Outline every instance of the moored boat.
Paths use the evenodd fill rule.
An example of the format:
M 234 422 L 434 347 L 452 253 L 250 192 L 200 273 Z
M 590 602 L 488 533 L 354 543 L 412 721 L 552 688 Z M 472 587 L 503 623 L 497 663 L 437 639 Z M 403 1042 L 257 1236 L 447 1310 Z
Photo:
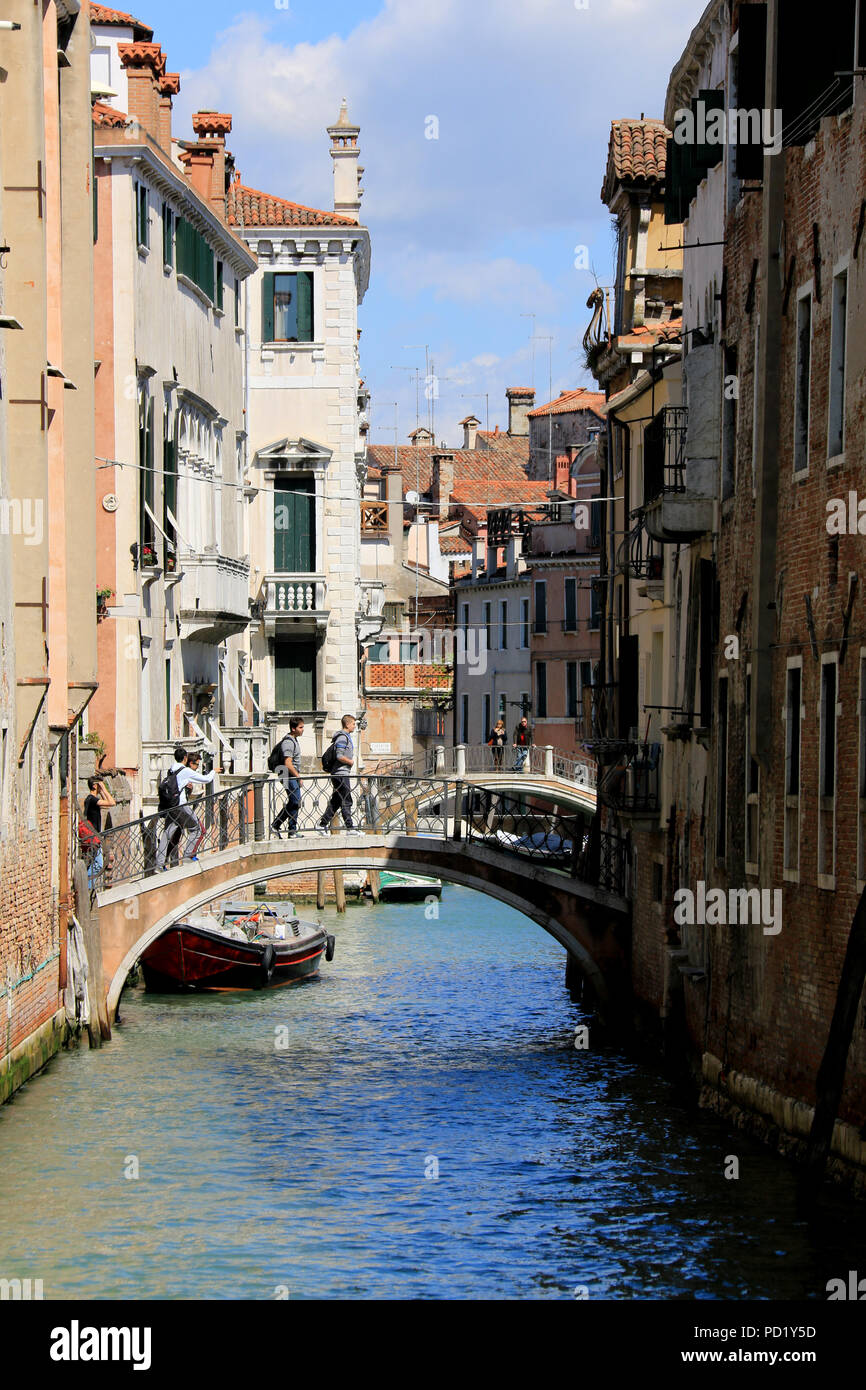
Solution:
M 381 870 L 380 875 L 379 893 L 382 899 L 403 900 L 424 899 L 430 896 L 441 896 L 442 884 L 438 878 L 392 871 Z
M 146 988 L 154 993 L 184 990 L 254 989 L 301 981 L 317 975 L 323 955 L 329 961 L 334 955 L 334 938 L 317 923 L 303 922 L 294 916 L 290 904 L 277 911 L 266 904 L 230 904 L 220 918 L 204 914 L 192 916 L 171 926 L 145 950 L 140 960 Z

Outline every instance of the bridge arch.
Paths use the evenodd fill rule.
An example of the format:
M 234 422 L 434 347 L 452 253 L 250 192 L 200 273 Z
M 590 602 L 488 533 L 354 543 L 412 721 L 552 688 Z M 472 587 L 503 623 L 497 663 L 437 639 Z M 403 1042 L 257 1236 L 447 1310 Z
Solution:
M 307 851 L 298 846 L 289 856 L 273 843 L 210 855 L 207 862 L 99 893 L 98 906 L 109 1019 L 114 1017 L 128 973 L 150 943 L 181 917 L 262 881 L 327 870 L 389 869 L 432 874 L 446 882 L 480 891 L 513 908 L 537 924 L 565 948 L 591 987 L 600 1006 L 604 1007 L 619 987 L 626 965 L 626 947 L 621 935 L 625 917 L 623 902 L 610 893 L 586 899 L 565 876 L 519 861 L 503 866 L 503 856 L 479 847 L 468 854 L 460 844 L 445 852 L 441 841 L 426 842 L 420 837 L 387 836 L 370 846 L 347 840 L 346 847 L 324 847 L 320 840 Z M 130 917 L 129 902 L 149 903 L 156 915 L 142 932 L 139 909 Z

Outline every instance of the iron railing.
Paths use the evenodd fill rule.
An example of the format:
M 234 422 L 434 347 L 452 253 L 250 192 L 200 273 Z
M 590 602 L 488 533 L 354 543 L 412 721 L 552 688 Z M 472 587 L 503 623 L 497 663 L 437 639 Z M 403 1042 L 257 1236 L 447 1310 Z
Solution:
M 589 758 L 571 757 L 550 746 L 531 745 L 528 749 L 515 749 L 510 742 L 500 750 L 486 744 L 439 748 L 435 747 L 427 751 L 425 772 L 457 776 L 482 773 L 504 773 L 518 771 L 561 778 L 578 786 L 594 787 L 596 780 L 595 766 Z
M 531 860 L 620 894 L 624 883 L 623 841 L 607 832 L 590 834 L 594 823 L 586 812 L 565 816 L 526 806 L 525 799 L 503 795 L 491 789 L 457 779 L 407 774 L 351 774 L 348 778 L 353 823 L 362 833 L 420 835 L 457 841 L 481 842 L 511 857 Z M 102 837 L 103 868 L 92 877 L 95 891 L 146 878 L 190 858 L 274 837 L 273 822 L 289 805 L 291 790 L 285 777 L 253 779 L 190 804 L 197 826 L 183 825 L 174 813 L 158 813 L 105 830 Z M 296 835 L 311 834 L 331 805 L 334 789 L 330 775 L 303 776 L 296 819 Z M 339 809 L 333 819 L 332 828 L 343 827 Z M 281 824 L 284 835 L 292 823 L 290 817 Z
M 685 450 L 688 414 L 688 408 L 683 406 L 664 406 L 644 430 L 644 505 L 665 493 L 684 493 L 686 489 L 686 473 Z

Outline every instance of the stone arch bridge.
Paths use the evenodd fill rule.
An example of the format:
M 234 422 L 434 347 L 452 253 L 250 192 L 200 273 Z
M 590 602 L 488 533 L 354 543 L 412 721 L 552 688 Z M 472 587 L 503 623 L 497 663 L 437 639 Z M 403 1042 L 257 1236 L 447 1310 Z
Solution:
M 224 896 L 236 896 L 260 881 L 325 870 L 388 869 L 426 874 L 479 890 L 526 914 L 566 949 L 570 966 L 588 983 L 601 1014 L 614 1022 L 628 999 L 629 919 L 624 890 L 625 846 L 622 840 L 599 830 L 590 805 L 577 800 L 568 814 L 544 808 L 534 788 L 531 802 L 484 783 L 445 778 L 380 775 L 350 780 L 362 833 L 319 835 L 312 830 L 331 792 L 329 777 L 306 777 L 297 835 L 290 840 L 275 837 L 268 827 L 286 799 L 277 779 L 255 779 L 202 800 L 197 808 L 205 831 L 196 861 L 159 871 L 155 858 L 163 819 L 156 815 L 107 830 L 103 842 L 105 866 L 94 885 L 107 1018 L 113 1020 L 128 972 L 149 944 L 172 924 Z

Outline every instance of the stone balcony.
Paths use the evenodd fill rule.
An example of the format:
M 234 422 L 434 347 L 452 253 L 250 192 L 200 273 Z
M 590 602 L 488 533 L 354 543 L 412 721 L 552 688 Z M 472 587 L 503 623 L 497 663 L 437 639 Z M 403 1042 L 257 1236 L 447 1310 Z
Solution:
M 327 580 L 323 574 L 283 574 L 267 574 L 262 581 L 256 605 L 257 611 L 263 622 L 267 635 L 312 635 L 326 629 L 329 615 L 327 604 L 328 588 Z
M 385 585 L 381 580 L 361 580 L 356 590 L 356 625 L 359 641 L 366 642 L 381 631 L 384 619 Z
M 243 631 L 249 623 L 249 561 L 226 557 L 213 550 L 207 550 L 183 556 L 181 562 L 182 574 L 178 612 L 182 638 L 217 644 L 232 635 Z

